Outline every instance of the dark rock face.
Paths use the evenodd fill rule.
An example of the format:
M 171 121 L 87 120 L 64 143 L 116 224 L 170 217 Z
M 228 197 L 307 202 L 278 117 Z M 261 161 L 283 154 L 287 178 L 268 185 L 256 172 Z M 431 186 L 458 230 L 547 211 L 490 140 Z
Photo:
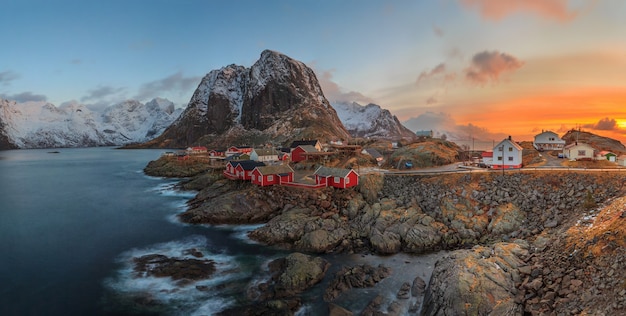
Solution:
M 314 137 L 322 140 L 337 139 L 349 139 L 349 135 L 339 120 L 335 111 L 325 98 L 314 72 L 304 64 L 277 52 L 267 50 L 262 52 L 260 59 L 250 68 L 234 65 L 230 65 L 221 69 L 212 71 L 203 78 L 182 115 L 160 136 L 145 145 L 149 147 L 182 147 L 194 144 L 224 146 L 225 142 L 234 141 L 245 141 L 245 137 L 285 142 L 305 137 Z
M 10 141 L 6 134 L 5 129 L 5 123 L 3 122 L 1 116 L 0 118 L 0 150 L 17 149 L 17 146 Z

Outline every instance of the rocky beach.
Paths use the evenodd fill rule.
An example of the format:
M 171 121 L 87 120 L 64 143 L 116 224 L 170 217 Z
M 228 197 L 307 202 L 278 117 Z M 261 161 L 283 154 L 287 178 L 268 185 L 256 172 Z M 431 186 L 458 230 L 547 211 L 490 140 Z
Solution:
M 385 266 L 354 266 L 328 276 L 321 254 L 348 253 L 384 256 L 398 253 L 425 254 L 445 250 L 445 254 L 437 263 L 430 279 L 418 281 L 415 275 L 407 275 L 395 299 L 375 297 L 361 314 L 367 315 L 417 313 L 425 315 L 469 314 L 484 315 L 614 315 L 626 312 L 624 260 L 626 243 L 623 174 L 619 172 L 521 172 L 404 176 L 374 174 L 362 175 L 359 186 L 353 190 L 262 187 L 221 178 L 219 169 L 208 169 L 180 182 L 181 187 L 197 190 L 198 194 L 188 204 L 188 210 L 178 215 L 181 221 L 194 224 L 263 224 L 248 234 L 252 240 L 295 252 L 272 266 L 272 277 L 263 284 L 250 287 L 249 304 L 238 311 L 251 315 L 279 313 L 292 315 L 299 307 L 299 294 L 324 278 L 331 279 L 324 298 L 332 315 L 350 315 L 355 313 L 332 302 L 345 289 L 370 286 L 386 277 Z M 298 266 L 311 264 L 317 267 L 304 269 Z M 157 175 L 152 168 L 145 173 Z

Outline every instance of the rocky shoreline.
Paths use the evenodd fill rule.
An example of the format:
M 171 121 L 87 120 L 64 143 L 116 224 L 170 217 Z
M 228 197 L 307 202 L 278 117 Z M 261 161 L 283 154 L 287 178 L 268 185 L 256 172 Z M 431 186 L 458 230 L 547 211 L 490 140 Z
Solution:
M 469 314 L 486 315 L 566 315 L 577 314 L 612 315 L 626 312 L 626 302 L 621 294 L 626 287 L 624 268 L 624 236 L 613 231 L 609 232 L 610 237 L 617 240 L 596 254 L 582 249 L 601 242 L 607 235 L 595 235 L 589 240 L 573 244 L 570 240 L 586 238 L 575 233 L 573 228 L 580 227 L 580 221 L 611 206 L 613 201 L 624 195 L 624 176 L 619 173 L 575 172 L 551 172 L 464 174 L 433 176 L 385 176 L 373 174 L 362 177 L 361 183 L 356 190 L 321 189 L 314 190 L 280 187 L 261 188 L 250 184 L 222 179 L 210 171 L 180 185 L 200 191 L 189 203 L 189 209 L 179 216 L 182 222 L 212 224 L 266 224 L 249 233 L 249 237 L 262 243 L 309 254 L 338 253 L 369 253 L 385 255 L 401 252 L 418 254 L 444 250 L 451 251 L 438 262 L 427 286 L 421 315 Z M 363 314 L 396 314 L 407 311 L 391 305 L 375 307 L 377 302 L 373 301 Z M 329 301 L 330 307 L 336 315 L 353 314 Z M 611 219 L 623 225 L 626 220 L 620 213 Z M 410 289 L 415 277 L 407 274 L 406 287 Z M 294 301 L 282 301 L 281 306 L 298 306 Z M 417 314 L 418 308 L 412 307 L 407 312 Z

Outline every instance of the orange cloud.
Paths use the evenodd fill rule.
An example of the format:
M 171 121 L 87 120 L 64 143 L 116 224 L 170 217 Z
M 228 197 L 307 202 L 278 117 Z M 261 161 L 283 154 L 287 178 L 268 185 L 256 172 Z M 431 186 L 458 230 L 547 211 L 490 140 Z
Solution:
M 522 12 L 536 14 L 542 17 L 562 21 L 567 21 L 573 19 L 579 14 L 580 10 L 571 10 L 568 6 L 568 0 L 460 0 L 464 7 L 477 8 L 485 19 L 500 20 L 507 16 L 518 12 Z
M 501 53 L 497 51 L 484 51 L 474 55 L 472 59 L 472 63 L 470 67 L 466 69 L 466 79 L 473 83 L 484 84 L 491 80 L 492 81 L 497 81 L 501 73 L 514 71 L 524 65 L 524 63 L 511 55 L 505 53 Z

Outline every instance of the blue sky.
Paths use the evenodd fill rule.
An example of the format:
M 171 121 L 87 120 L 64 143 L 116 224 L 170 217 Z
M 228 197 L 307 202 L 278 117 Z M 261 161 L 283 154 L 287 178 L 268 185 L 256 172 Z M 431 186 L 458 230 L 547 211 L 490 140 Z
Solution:
M 131 99 L 146 101 L 154 97 L 165 97 L 184 108 L 203 75 L 232 63 L 251 67 L 264 49 L 277 50 L 314 68 L 328 99 L 377 103 L 405 121 L 427 128 L 436 123 L 460 131 L 475 128 L 474 133 L 519 135 L 526 138 L 541 129 L 563 130 L 582 125 L 623 136 L 626 128 L 626 37 L 626 0 L 476 0 L 382 1 L 352 0 L 330 1 L 285 1 L 131 0 L 81 1 L 3 0 L 0 15 L 0 97 L 19 101 L 45 100 L 56 105 L 74 101 L 96 107 Z M 568 107 L 567 111 L 537 114 L 547 108 L 559 108 Z

